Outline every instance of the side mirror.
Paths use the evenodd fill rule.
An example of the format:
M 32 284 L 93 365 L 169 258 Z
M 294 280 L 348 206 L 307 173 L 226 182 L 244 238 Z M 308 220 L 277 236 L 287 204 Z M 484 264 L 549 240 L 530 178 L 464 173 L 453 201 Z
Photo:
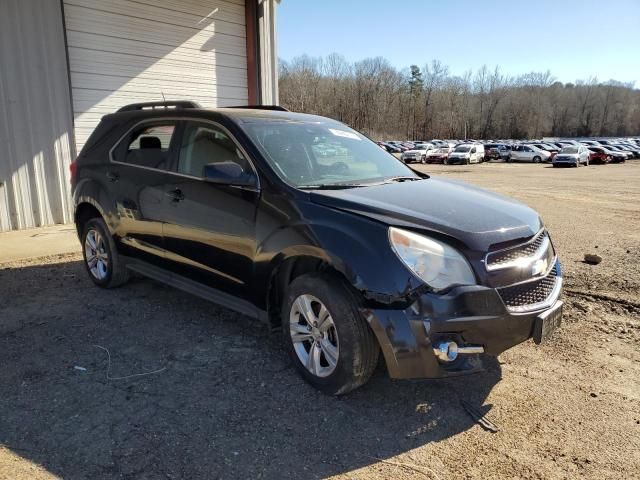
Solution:
M 476 153 L 476 149 L 474 148 L 472 148 L 470 153 Z
M 237 163 L 228 161 L 229 162 L 213 163 L 205 165 L 203 175 L 205 180 L 212 183 L 239 186 L 256 186 L 256 179 L 253 172 L 245 172 L 243 168 Z

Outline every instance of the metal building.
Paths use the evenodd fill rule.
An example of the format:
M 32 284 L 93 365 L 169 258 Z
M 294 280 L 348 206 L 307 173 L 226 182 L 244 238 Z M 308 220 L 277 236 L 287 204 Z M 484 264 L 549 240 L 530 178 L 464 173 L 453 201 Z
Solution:
M 209 107 L 243 104 L 276 104 L 278 100 L 275 18 L 275 0 L 0 0 L 0 231 L 28 228 L 72 221 L 69 185 L 69 165 L 101 117 L 129 102 L 189 99 Z

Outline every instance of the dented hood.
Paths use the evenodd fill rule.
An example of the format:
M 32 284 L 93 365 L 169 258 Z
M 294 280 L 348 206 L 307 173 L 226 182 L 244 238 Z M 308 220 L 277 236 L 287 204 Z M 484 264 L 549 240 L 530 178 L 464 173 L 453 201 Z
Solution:
M 436 232 L 456 238 L 472 250 L 487 251 L 492 244 L 530 237 L 540 230 L 542 223 L 537 212 L 521 203 L 509 198 L 463 182 L 433 177 L 417 181 L 397 182 L 365 187 L 336 190 L 315 190 L 310 193 L 311 202 L 368 217 L 395 226 Z

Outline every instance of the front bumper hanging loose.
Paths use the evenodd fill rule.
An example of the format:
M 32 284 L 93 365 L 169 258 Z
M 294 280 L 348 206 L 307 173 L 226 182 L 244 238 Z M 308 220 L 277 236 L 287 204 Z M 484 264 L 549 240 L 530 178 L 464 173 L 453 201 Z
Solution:
M 554 309 L 559 301 L 560 289 L 556 289 L 543 307 L 536 310 L 515 313 L 507 307 L 496 289 L 482 286 L 460 286 L 442 295 L 431 293 L 422 294 L 412 305 L 403 310 L 362 308 L 362 312 L 377 337 L 388 368 L 389 375 L 393 378 L 439 378 L 472 373 L 483 370 L 483 360 L 486 355 L 495 356 L 514 346 L 534 337 L 537 319 L 545 312 Z

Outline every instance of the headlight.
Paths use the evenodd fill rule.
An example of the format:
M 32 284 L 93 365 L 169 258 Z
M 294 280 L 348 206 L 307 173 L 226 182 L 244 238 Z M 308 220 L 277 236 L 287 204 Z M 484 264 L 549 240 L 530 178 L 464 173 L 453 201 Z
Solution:
M 467 260 L 454 248 L 428 237 L 393 227 L 389 227 L 389 238 L 393 250 L 405 265 L 419 278 L 436 291 L 445 289 L 455 285 L 476 285 L 475 276 Z

